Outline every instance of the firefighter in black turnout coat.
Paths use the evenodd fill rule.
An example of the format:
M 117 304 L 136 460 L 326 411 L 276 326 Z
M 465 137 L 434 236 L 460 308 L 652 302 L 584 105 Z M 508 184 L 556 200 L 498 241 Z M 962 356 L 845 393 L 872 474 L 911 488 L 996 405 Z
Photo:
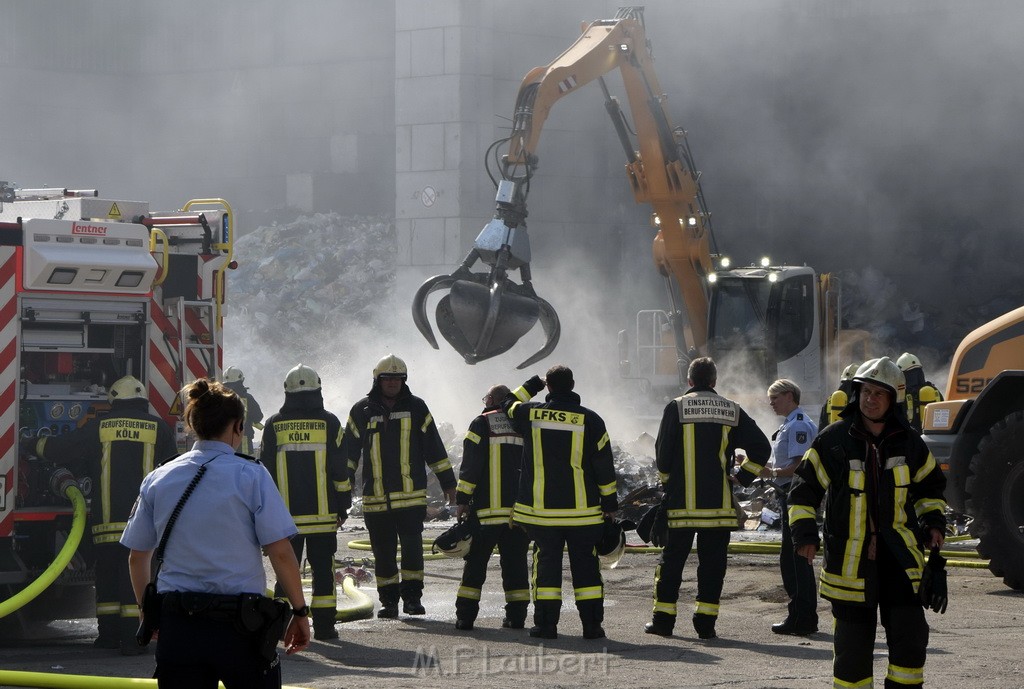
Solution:
M 812 563 L 820 544 L 815 511 L 825 498 L 824 555 L 820 577 L 820 595 L 832 603 L 834 626 L 834 687 L 873 687 L 873 658 L 877 618 L 885 628 L 889 659 L 885 688 L 922 687 L 929 630 L 918 593 L 925 564 L 921 545 L 940 548 L 944 541 L 946 480 L 933 455 L 908 422 L 903 408 L 905 379 L 898 366 L 887 357 L 864 362 L 855 375 L 851 400 L 840 421 L 821 431 L 797 468 L 789 495 L 789 516 L 796 553 Z
M 522 461 L 523 439 L 512 427 L 508 418 L 498 405 L 511 393 L 505 385 L 496 385 L 489 389 L 484 399 L 485 410 L 472 421 L 466 435 L 457 491 L 457 512 L 460 520 L 470 513 L 482 524 L 470 546 L 456 600 L 456 629 L 471 630 L 478 613 L 482 587 L 486 577 L 487 564 L 496 545 L 499 549 L 501 572 L 506 603 L 502 627 L 517 629 L 524 628 L 530 596 L 527 560 L 529 539 L 524 528 L 509 523 L 516 496 Z
M 697 358 L 691 362 L 688 372 L 689 391 L 666 406 L 656 442 L 656 463 L 665 493 L 663 508 L 667 510 L 668 536 L 655 576 L 655 599 L 652 620 L 644 629 L 647 633 L 665 636 L 672 634 L 677 615 L 677 604 L 683 569 L 696 537 L 700 556 L 697 577 L 696 607 L 691 622 L 701 639 L 716 638 L 715 628 L 726 569 L 730 532 L 738 527 L 728 469 L 736 449 L 741 448 L 747 452 L 735 477 L 745 487 L 758 477 L 771 455 L 771 446 L 766 436 L 738 404 L 717 394 L 714 389 L 717 379 L 717 367 L 711 358 Z
M 98 635 L 94 645 L 104 648 L 120 648 L 125 655 L 138 653 L 142 650 L 135 641 L 139 612 L 129 576 L 127 551 L 119 542 L 137 496 L 142 479 L 164 460 L 176 454 L 175 434 L 168 424 L 150 412 L 144 385 L 134 377 L 126 376 L 113 383 L 107 393 L 111 411 L 90 420 L 80 428 L 65 434 L 30 440 L 29 450 L 41 458 L 67 466 L 78 477 L 90 477 L 92 484 L 90 521 L 96 560 L 95 582 L 97 607 Z
M 523 466 L 513 518 L 516 523 L 524 525 L 534 543 L 533 592 L 535 625 L 530 631 L 531 637 L 556 639 L 561 606 L 562 551 L 567 546 L 576 604 L 583 626 L 583 637 L 589 639 L 604 638 L 603 584 L 596 547 L 602 536 L 604 520 L 617 511 L 616 478 L 609 438 L 604 422 L 597 413 L 580 405 L 580 396 L 573 392 L 574 381 L 571 369 L 558 364 L 547 371 L 546 381 L 534 376 L 503 401 L 502 406 L 515 428 L 524 438 Z M 527 402 L 547 385 L 548 394 L 544 403 Z
M 388 355 L 379 361 L 373 371 L 373 386 L 369 394 L 352 407 L 346 426 L 343 447 L 350 472 L 355 477 L 360 460 L 364 518 L 375 560 L 378 594 L 382 606 L 378 613 L 380 618 L 397 618 L 399 597 L 406 615 L 424 615 L 425 610 L 421 602 L 424 578 L 422 535 L 427 503 L 427 466 L 435 473 L 451 505 L 455 505 L 456 479 L 432 415 L 424 401 L 411 393 L 406 383 L 407 369 L 405 362 L 396 356 Z M 397 550 L 400 542 L 402 553 L 401 571 L 397 562 Z
M 311 368 L 301 364 L 290 370 L 284 382 L 285 400 L 280 411 L 267 420 L 261 446 L 260 459 L 272 476 L 298 528 L 298 534 L 290 541 L 300 564 L 304 544 L 312 573 L 312 595 L 311 614 L 316 640 L 327 640 L 339 638 L 335 626 L 337 608 L 334 559 L 337 548 L 337 529 L 345 521 L 351 502 L 351 485 L 344 456 L 341 450 L 342 427 L 339 419 L 324 408 L 320 376 Z M 280 596 L 283 592 L 278 584 L 274 594 Z
M 238 450 L 243 454 L 251 455 L 254 451 L 255 429 L 264 429 L 263 420 L 263 411 L 249 389 L 244 383 L 244 373 L 238 367 L 232 366 L 224 370 L 223 382 L 226 387 L 236 393 L 242 401 L 245 409 L 244 435 L 242 444 Z

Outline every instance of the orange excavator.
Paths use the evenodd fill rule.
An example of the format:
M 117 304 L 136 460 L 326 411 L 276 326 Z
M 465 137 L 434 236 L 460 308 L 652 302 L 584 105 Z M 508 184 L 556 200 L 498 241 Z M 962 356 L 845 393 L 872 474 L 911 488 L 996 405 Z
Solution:
M 451 274 L 432 277 L 419 287 L 413 302 L 414 323 L 432 346 L 438 348 L 426 311 L 427 297 L 437 291 L 450 290 L 436 305 L 436 322 L 443 337 L 471 364 L 505 353 L 540 320 L 546 336 L 545 346 L 517 366 L 522 369 L 551 354 L 562 330 L 555 308 L 535 292 L 531 279 L 526 200 L 537 164 L 540 134 L 552 107 L 562 98 L 597 80 L 626 157 L 625 172 L 636 202 L 652 206 L 651 220 L 658 230 L 652 246 L 655 266 L 669 284 L 670 310 L 652 312 L 654 336 L 644 339 L 638 319 L 637 351 L 624 376 L 643 380 L 649 390 L 675 396 L 692 356 L 743 357 L 767 381 L 786 376 L 800 381 L 809 399 L 823 400 L 837 381 L 840 367 L 838 281 L 804 266 L 777 266 L 764 259 L 761 265 L 730 269 L 717 251 L 697 171 L 682 129 L 672 125 L 655 72 L 642 7 L 624 7 L 612 18 L 583 25 L 582 35 L 549 65 L 532 69 L 523 79 L 516 98 L 510 136 L 493 143 L 486 157 L 498 160 L 498 176 L 487 170 L 497 189 L 495 217 L 483 228 L 463 263 Z M 611 94 L 603 76 L 617 70 L 621 75 L 632 123 Z M 516 269 L 521 277 L 519 284 L 509 276 Z M 858 355 L 855 350 L 844 354 L 842 361 Z M 478 261 L 484 270 L 472 271 Z

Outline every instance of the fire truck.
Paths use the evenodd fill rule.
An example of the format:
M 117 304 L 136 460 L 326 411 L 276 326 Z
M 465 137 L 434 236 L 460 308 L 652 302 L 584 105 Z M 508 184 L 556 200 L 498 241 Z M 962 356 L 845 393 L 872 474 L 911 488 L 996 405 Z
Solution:
M 53 188 L 26 189 L 0 181 L 0 619 L 0 634 L 33 621 L 93 615 L 89 535 L 43 593 L 8 616 L 2 605 L 37 581 L 68 543 L 74 511 L 53 478 L 60 473 L 59 458 L 49 463 L 20 450 L 26 439 L 68 432 L 108 409 L 106 386 L 129 374 L 145 383 L 152 411 L 176 429 L 180 450 L 186 444 L 179 391 L 196 377 L 219 377 L 222 370 L 222 327 L 226 269 L 233 268 L 231 207 L 222 199 L 193 199 L 174 212 L 151 212 L 147 202 L 102 198 L 96 190 Z M 91 488 L 87 480 L 76 481 L 87 503 Z

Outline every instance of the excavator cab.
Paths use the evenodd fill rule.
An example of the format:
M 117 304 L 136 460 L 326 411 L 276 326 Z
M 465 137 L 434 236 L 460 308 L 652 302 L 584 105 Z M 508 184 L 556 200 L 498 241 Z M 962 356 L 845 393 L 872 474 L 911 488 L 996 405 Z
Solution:
M 557 345 L 560 335 L 560 323 L 554 307 L 537 295 L 532 285 L 529 265 L 531 254 L 525 219 L 525 200 L 521 190 L 523 180 L 505 179 L 498 183 L 495 217 L 484 227 L 463 263 L 452 274 L 433 276 L 419 287 L 413 301 L 413 319 L 420 332 L 436 350 L 438 345 L 427 315 L 427 299 L 434 291 L 449 290 L 438 302 L 435 315 L 437 326 L 445 340 L 471 365 L 501 354 L 512 348 L 540 320 L 546 337 L 546 345 L 517 366 L 521 370 L 548 356 Z M 489 269 L 485 272 L 475 272 L 471 270 L 478 260 Z M 513 282 L 508 272 L 519 269 L 521 283 Z

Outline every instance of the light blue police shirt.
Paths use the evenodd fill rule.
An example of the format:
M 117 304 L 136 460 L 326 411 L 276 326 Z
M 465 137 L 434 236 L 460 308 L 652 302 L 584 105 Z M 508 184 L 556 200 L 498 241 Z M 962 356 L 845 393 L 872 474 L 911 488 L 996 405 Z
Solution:
M 264 466 L 234 454 L 233 448 L 223 442 L 200 440 L 186 453 L 152 472 L 143 480 L 138 499 L 120 541 L 125 547 L 140 551 L 155 550 L 175 506 L 203 463 L 208 461 L 206 472 L 183 507 L 169 537 L 157 582 L 158 592 L 189 591 L 222 594 L 265 593 L 267 583 L 260 547 L 298 534 L 297 528 L 274 482 Z
M 785 468 L 799 462 L 817 434 L 817 426 L 799 406 L 789 414 L 776 432 L 772 437 L 772 450 L 771 467 L 778 469 Z M 780 485 L 788 485 L 793 477 L 782 477 L 774 480 Z

